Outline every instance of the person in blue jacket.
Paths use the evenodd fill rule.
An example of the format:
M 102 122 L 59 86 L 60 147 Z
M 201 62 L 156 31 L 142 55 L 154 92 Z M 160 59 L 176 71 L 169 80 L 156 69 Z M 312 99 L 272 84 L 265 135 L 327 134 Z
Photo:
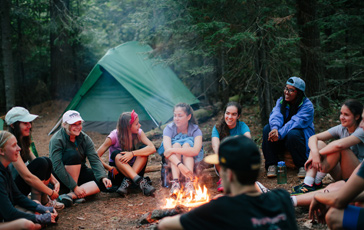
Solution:
M 278 99 L 275 106 L 272 111 L 269 118 L 269 124 L 266 125 L 263 130 L 263 137 L 262 148 L 265 159 L 265 166 L 268 178 L 276 177 L 277 173 L 278 153 L 283 153 L 285 148 L 291 153 L 294 164 L 299 169 L 298 178 L 304 178 L 306 173 L 304 167 L 304 165 L 308 158 L 309 152 L 308 143 L 309 137 L 315 134 L 313 122 L 314 116 L 314 108 L 312 102 L 305 96 L 305 83 L 300 77 L 290 77 L 286 83 L 283 96 Z

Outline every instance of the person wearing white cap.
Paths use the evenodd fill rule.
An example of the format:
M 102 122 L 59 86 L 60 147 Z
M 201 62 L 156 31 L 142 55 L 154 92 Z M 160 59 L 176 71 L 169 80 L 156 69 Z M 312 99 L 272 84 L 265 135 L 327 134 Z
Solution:
M 308 146 L 308 141 L 311 136 L 315 134 L 313 122 L 314 118 L 314 107 L 312 103 L 305 95 L 305 83 L 300 77 L 290 77 L 287 81 L 283 92 L 283 96 L 278 99 L 275 106 L 272 111 L 269 118 L 269 123 L 263 128 L 262 147 L 265 160 L 265 166 L 268 178 L 277 177 L 277 172 L 278 154 L 288 150 L 292 157 L 294 164 L 299 170 L 297 176 L 300 178 L 304 178 L 306 174 L 304 167 L 305 162 L 307 161 L 310 150 Z
M 31 194 L 31 198 L 49 206 L 53 206 L 58 209 L 62 209 L 64 205 L 55 201 L 59 195 L 58 195 L 60 184 L 56 178 L 52 174 L 52 163 L 48 157 L 36 157 L 36 149 L 31 147 L 32 142 L 31 135 L 32 121 L 38 117 L 38 115 L 30 114 L 28 110 L 22 107 L 14 107 L 8 111 L 5 117 L 9 132 L 13 134 L 16 138 L 20 147 L 21 147 L 20 156 L 16 162 L 11 163 L 9 167 L 12 173 L 13 178 L 20 191 L 25 195 Z
M 64 194 L 59 197 L 60 202 L 64 203 L 66 207 L 72 206 L 73 202 L 83 202 L 85 197 L 95 194 L 113 185 L 107 177 L 107 175 L 95 149 L 94 144 L 90 137 L 82 131 L 82 124 L 83 120 L 78 111 L 70 110 L 64 113 L 63 118 L 62 128 L 54 134 L 50 141 L 49 148 L 50 154 L 50 158 L 53 164 L 53 168 L 56 176 L 61 182 L 61 190 L 67 189 L 68 194 Z M 86 157 L 88 160 L 92 169 L 88 168 L 86 165 Z

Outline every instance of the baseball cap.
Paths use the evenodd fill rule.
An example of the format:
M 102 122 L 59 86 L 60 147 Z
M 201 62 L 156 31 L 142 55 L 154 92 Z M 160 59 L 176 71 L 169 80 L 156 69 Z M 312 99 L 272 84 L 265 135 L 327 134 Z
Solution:
M 260 169 L 261 159 L 260 153 L 258 148 L 254 142 L 249 138 L 248 138 L 243 135 L 236 136 L 231 136 L 224 139 L 221 143 L 219 149 L 219 154 L 213 154 L 205 157 L 204 162 L 212 164 L 219 164 L 227 168 L 238 171 L 255 171 Z
M 83 123 L 83 120 L 80 115 L 80 113 L 74 110 L 68 110 L 68 111 L 64 113 L 62 118 L 63 122 L 63 123 L 72 124 L 77 123 L 75 122 L 82 121 Z
M 287 81 L 286 84 L 289 85 L 293 86 L 298 89 L 304 92 L 305 90 L 305 84 L 304 80 L 301 79 L 301 78 L 293 76 L 294 77 L 290 77 Z
M 18 121 L 23 122 L 31 122 L 38 117 L 38 115 L 30 114 L 28 110 L 22 107 L 15 106 L 17 107 L 14 107 L 8 111 L 5 117 L 5 122 L 8 124 L 6 125 L 10 125 Z

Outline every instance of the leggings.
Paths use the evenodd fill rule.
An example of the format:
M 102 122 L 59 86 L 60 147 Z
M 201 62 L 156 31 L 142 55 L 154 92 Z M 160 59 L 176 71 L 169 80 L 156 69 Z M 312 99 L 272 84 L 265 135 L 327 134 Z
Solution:
M 41 180 L 44 181 L 49 179 L 51 175 L 52 169 L 52 163 L 50 159 L 46 157 L 39 157 L 31 161 L 27 167 L 30 172 Z M 21 192 L 23 194 L 27 196 L 31 191 L 31 186 L 26 183 L 23 178 L 19 175 L 14 179 L 15 183 Z

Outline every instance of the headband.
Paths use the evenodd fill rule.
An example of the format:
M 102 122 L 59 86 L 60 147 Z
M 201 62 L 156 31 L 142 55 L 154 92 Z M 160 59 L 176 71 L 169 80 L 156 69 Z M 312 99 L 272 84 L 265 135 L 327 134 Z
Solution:
M 138 115 L 133 109 L 131 113 L 131 118 L 129 123 L 130 123 L 131 126 L 138 117 Z
M 0 148 L 4 146 L 3 145 L 7 142 L 10 137 L 12 137 L 12 135 L 9 135 L 8 137 L 1 141 L 0 146 Z M 5 134 L 5 132 L 1 135 L 1 140 Z

